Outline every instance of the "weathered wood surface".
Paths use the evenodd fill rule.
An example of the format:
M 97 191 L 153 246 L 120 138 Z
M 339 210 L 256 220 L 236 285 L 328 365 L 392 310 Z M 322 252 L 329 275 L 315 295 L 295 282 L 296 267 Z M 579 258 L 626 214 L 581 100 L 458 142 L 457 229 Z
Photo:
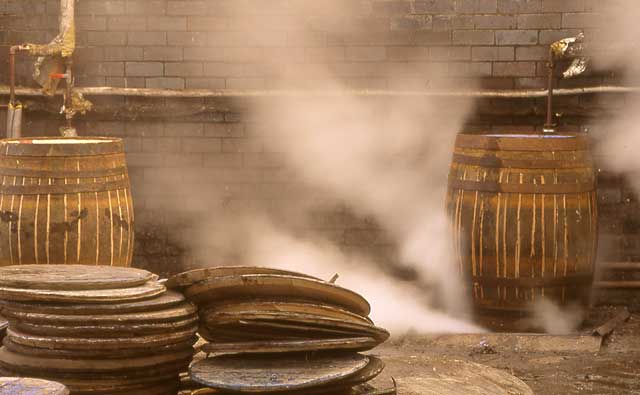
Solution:
M 4 377 L 0 377 L 0 394 L 5 395 L 68 395 L 69 391 L 65 386 L 57 382 L 28 378 Z
M 318 339 L 267 341 L 251 341 L 216 343 L 207 343 L 202 346 L 202 351 L 209 353 L 280 353 L 301 352 L 322 350 L 325 351 L 340 350 L 345 351 L 364 351 L 369 350 L 377 346 L 380 343 L 375 339 L 371 337 L 354 337 L 352 338 Z
M 238 276 L 230 276 L 210 278 L 188 287 L 185 291 L 186 296 L 198 304 L 218 303 L 226 299 L 251 298 L 288 298 L 295 300 L 318 302 L 339 306 L 358 315 L 368 316 L 370 312 L 370 305 L 363 297 L 352 291 L 324 281 L 309 278 L 305 278 L 283 275 L 240 275 Z
M 135 358 L 109 359 L 100 360 L 92 359 L 74 359 L 34 357 L 15 353 L 8 350 L 3 347 L 0 350 L 0 364 L 5 367 L 12 370 L 16 369 L 34 372 L 87 373 L 107 373 L 120 372 L 126 370 L 136 371 L 184 361 L 192 357 L 193 351 L 188 349 L 169 354 Z
M 165 286 L 155 281 L 150 281 L 140 286 L 116 289 L 88 290 L 49 290 L 0 287 L 0 298 L 7 301 L 48 302 L 81 303 L 101 303 L 110 302 L 114 303 L 127 302 L 158 296 L 166 292 Z
M 24 313 L 47 314 L 74 315 L 87 315 L 85 314 L 100 315 L 127 314 L 140 313 L 172 308 L 185 302 L 185 298 L 182 294 L 173 291 L 169 291 L 157 297 L 147 299 L 128 302 L 83 304 L 79 303 L 68 304 L 60 303 L 48 303 L 34 302 L 30 303 L 12 302 L 1 301 L 0 306 L 13 311 L 19 311 Z
M 24 312 L 7 307 L 3 311 L 4 315 L 22 323 L 33 324 L 73 326 L 79 326 L 95 325 L 107 326 L 116 324 L 121 325 L 150 324 L 167 323 L 179 321 L 194 317 L 198 311 L 192 303 L 183 303 L 176 306 L 161 310 L 143 312 L 116 314 L 92 314 L 88 315 L 72 314 L 58 314 L 36 313 Z
M 439 357 L 413 356 L 384 357 L 387 369 L 373 382 L 376 386 L 384 388 L 388 387 L 392 376 L 396 379 L 398 387 L 397 393 L 403 395 L 533 395 L 534 391 L 521 380 L 507 372 L 472 362 L 450 358 L 445 356 Z
M 27 346 L 42 348 L 69 350 L 95 350 L 144 349 L 163 346 L 187 341 L 191 339 L 196 335 L 197 327 L 194 326 L 184 330 L 150 335 L 140 335 L 136 337 L 109 338 L 71 337 L 36 335 L 24 333 L 12 328 L 8 329 L 7 334 L 13 342 Z
M 133 252 L 134 236 L 134 214 L 128 174 L 122 140 L 117 138 L 35 138 L 0 141 L 0 266 L 30 264 L 76 264 L 130 266 Z
M 586 304 L 593 279 L 597 242 L 597 227 L 596 174 L 591 160 L 590 143 L 585 135 L 508 135 L 458 135 L 450 172 L 447 208 L 452 226 L 455 251 L 460 272 L 466 277 L 476 309 L 487 311 L 525 313 L 534 301 L 546 298 L 562 304 L 572 302 Z
M 28 265 L 0 267 L 0 287 L 51 290 L 97 290 L 123 288 L 140 286 L 151 280 L 154 275 L 145 270 L 123 267 L 114 267 L 79 265 L 53 265 Z
M 278 269 L 261 267 L 239 266 L 221 266 L 223 267 L 204 268 L 187 271 L 173 276 L 169 278 L 166 284 L 168 288 L 172 289 L 188 287 L 197 283 L 211 278 L 218 277 L 245 275 L 270 274 L 285 275 L 307 278 L 317 278 L 301 273 Z
M 288 301 L 266 300 L 252 300 L 248 302 L 240 300 L 241 301 L 226 301 L 222 304 L 218 305 L 210 305 L 200 309 L 201 316 L 206 318 L 213 314 L 222 314 L 227 313 L 234 314 L 242 314 L 246 312 L 255 312 L 290 314 L 304 314 L 335 319 L 339 319 L 343 321 L 356 323 L 366 325 L 373 323 L 370 319 L 335 306 L 315 303 L 300 303 Z
M 293 356 L 281 356 L 277 358 L 270 357 L 226 356 L 210 358 L 197 362 L 190 367 L 190 375 L 195 382 L 214 388 L 247 393 L 266 393 L 298 390 L 333 384 L 346 379 L 365 369 L 369 363 L 369 357 L 358 354 L 319 356 L 302 355 L 298 354 Z

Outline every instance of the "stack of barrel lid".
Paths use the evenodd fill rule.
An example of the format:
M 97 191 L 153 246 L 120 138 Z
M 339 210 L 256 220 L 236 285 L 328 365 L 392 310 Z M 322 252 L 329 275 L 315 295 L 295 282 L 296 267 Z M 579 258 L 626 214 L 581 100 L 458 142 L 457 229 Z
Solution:
M 220 267 L 194 270 L 177 275 L 168 280 L 167 286 L 183 292 L 188 299 L 198 305 L 200 320 L 199 334 L 209 342 L 201 348 L 209 357 L 190 365 L 191 381 L 205 387 L 197 393 L 246 393 L 329 394 L 348 393 L 373 379 L 383 371 L 384 365 L 380 359 L 358 353 L 373 348 L 388 339 L 390 333 L 374 325 L 369 317 L 370 305 L 361 295 L 332 283 L 299 273 L 275 269 L 251 267 Z
M 129 394 L 152 395 L 176 394 L 179 386 L 179 373 L 187 370 L 193 356 L 193 348 L 196 338 L 198 316 L 194 305 L 186 301 L 181 294 L 168 291 L 153 274 L 143 270 L 103 266 L 61 265 L 26 265 L 0 268 L 0 306 L 2 313 L 10 322 L 0 353 L 0 376 L 31 377 L 59 382 L 67 386 L 72 395 L 97 394 Z

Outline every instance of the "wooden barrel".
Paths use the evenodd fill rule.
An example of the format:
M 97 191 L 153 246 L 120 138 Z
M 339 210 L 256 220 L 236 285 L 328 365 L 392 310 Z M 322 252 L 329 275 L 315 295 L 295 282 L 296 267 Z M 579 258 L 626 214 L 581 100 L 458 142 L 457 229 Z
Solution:
M 117 138 L 39 138 L 4 140 L 0 141 L 0 266 L 27 264 L 74 264 L 130 266 L 134 242 L 134 217 L 130 187 L 122 140 Z
M 589 139 L 584 135 L 461 135 L 457 137 L 450 173 L 447 200 L 447 210 L 452 225 L 455 250 L 460 271 L 466 279 L 476 312 L 501 316 L 525 315 L 534 303 L 545 298 L 562 305 L 577 303 L 587 306 L 593 280 L 597 243 L 596 173 L 592 163 Z

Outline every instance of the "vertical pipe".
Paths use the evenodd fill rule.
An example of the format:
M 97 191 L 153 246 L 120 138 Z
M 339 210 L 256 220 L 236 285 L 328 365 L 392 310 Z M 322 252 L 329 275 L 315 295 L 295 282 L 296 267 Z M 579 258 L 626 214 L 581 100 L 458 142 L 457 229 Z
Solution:
M 549 55 L 548 70 L 547 105 L 546 122 L 543 129 L 543 133 L 555 133 L 555 126 L 553 122 L 553 100 L 554 78 L 555 65 L 554 56 L 553 50 L 550 50 Z

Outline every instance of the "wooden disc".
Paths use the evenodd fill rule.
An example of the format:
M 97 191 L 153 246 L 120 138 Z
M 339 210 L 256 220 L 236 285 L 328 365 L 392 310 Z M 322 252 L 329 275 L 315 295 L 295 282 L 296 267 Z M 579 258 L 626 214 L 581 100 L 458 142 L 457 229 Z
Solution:
M 354 338 L 320 339 L 298 340 L 270 341 L 260 341 L 216 343 L 208 343 L 202 346 L 202 350 L 206 353 L 283 353 L 338 350 L 361 351 L 369 350 L 377 346 L 380 343 L 371 337 L 357 337 Z
M 177 352 L 191 348 L 197 341 L 196 337 L 184 342 L 179 343 L 153 347 L 127 349 L 123 348 L 114 350 L 75 350 L 55 349 L 41 348 L 26 346 L 13 342 L 10 337 L 4 338 L 3 345 L 10 351 L 19 354 L 39 357 L 52 358 L 85 359 L 129 358 L 154 355 Z
M 69 350 L 107 350 L 130 349 L 144 349 L 152 347 L 156 347 L 188 341 L 194 337 L 198 329 L 194 326 L 184 330 L 168 333 L 133 337 L 117 338 L 87 338 L 44 336 L 24 333 L 14 328 L 8 329 L 7 336 L 15 343 L 27 346 L 41 348 Z
M 56 382 L 30 378 L 0 377 L 0 394 L 13 395 L 69 395 L 69 390 L 64 385 Z
M 247 312 L 253 313 L 257 312 L 290 314 L 304 314 L 336 319 L 344 321 L 368 325 L 373 323 L 370 319 L 334 306 L 319 304 L 268 300 L 266 301 L 256 300 L 250 301 L 241 301 L 231 302 L 219 305 L 210 305 L 200 309 L 200 316 L 206 319 L 210 314 L 225 313 L 234 313 L 243 314 Z
M 182 320 L 173 322 L 154 323 L 146 324 L 142 323 L 118 325 L 114 324 L 80 325 L 70 325 L 66 326 L 58 325 L 53 325 L 33 324 L 22 322 L 15 322 L 12 326 L 18 330 L 35 335 L 52 336 L 80 336 L 88 338 L 110 338 L 117 337 L 128 338 L 126 337 L 134 338 L 143 334 L 147 335 L 175 333 L 177 331 L 181 331 L 196 326 L 199 320 L 195 314 Z
M 193 356 L 193 349 L 167 354 L 136 358 L 110 359 L 99 360 L 91 359 L 80 359 L 46 358 L 23 355 L 12 352 L 3 347 L 0 350 L 0 364 L 12 370 L 16 369 L 21 370 L 48 372 L 85 373 L 108 373 L 118 372 L 124 370 L 134 370 L 138 369 L 143 370 L 152 367 L 184 360 Z
M 76 265 L 21 265 L 0 267 L 0 287 L 51 290 L 87 290 L 116 289 L 139 286 L 144 284 L 153 278 L 153 274 L 145 270 L 123 267 Z
M 178 374 L 174 374 L 157 377 L 147 377 L 135 379 L 124 379 L 120 380 L 114 379 L 89 379 L 85 380 L 65 379 L 62 380 L 74 395 L 76 394 L 99 395 L 97 394 L 112 395 L 127 393 L 132 394 L 147 393 L 142 391 L 146 391 L 163 389 L 166 391 L 173 390 L 175 395 L 179 386 Z
M 25 313 L 48 314 L 73 315 L 97 315 L 122 314 L 155 311 L 158 310 L 171 308 L 185 302 L 185 297 L 180 293 L 173 291 L 169 291 L 156 297 L 152 298 L 128 302 L 112 303 L 72 304 L 50 303 L 33 303 L 7 302 L 3 301 L 0 307 L 13 311 Z
M 185 291 L 186 297 L 200 304 L 216 303 L 222 300 L 245 298 L 289 298 L 324 303 L 338 306 L 359 315 L 368 316 L 370 312 L 370 305 L 363 297 L 352 291 L 324 281 L 313 279 L 282 275 L 249 275 L 231 276 L 211 278 L 188 287 Z
M 304 328 L 315 329 L 319 331 L 326 329 L 333 331 L 339 331 L 347 333 L 351 333 L 362 336 L 371 336 L 382 342 L 386 341 L 389 337 L 389 333 L 385 330 L 374 326 L 368 323 L 353 322 L 340 319 L 320 317 L 313 315 L 297 313 L 257 312 L 242 312 L 238 313 L 220 313 L 207 316 L 204 321 L 204 325 L 211 327 L 215 325 L 235 324 L 253 322 L 263 326 L 262 324 L 287 325 L 296 328 Z
M 172 289 L 188 287 L 197 283 L 211 278 L 242 275 L 265 274 L 286 275 L 307 278 L 316 278 L 301 273 L 290 271 L 270 268 L 242 266 L 222 266 L 224 267 L 204 268 L 191 270 L 173 276 L 169 278 L 166 284 L 169 289 Z
M 299 390 L 338 382 L 356 374 L 366 367 L 369 362 L 369 357 L 356 353 L 343 355 L 313 356 L 306 354 L 287 355 L 276 358 L 244 355 L 240 356 L 233 355 L 210 358 L 194 363 L 190 368 L 190 375 L 194 381 L 203 385 L 218 389 L 247 393 L 265 392 L 266 393 Z
M 104 315 L 98 314 L 84 315 L 54 314 L 32 313 L 11 310 L 6 308 L 3 313 L 14 320 L 25 323 L 36 324 L 73 326 L 100 325 L 110 325 L 117 324 L 122 325 L 164 323 L 179 321 L 194 316 L 197 311 L 196 307 L 191 303 L 183 303 L 179 305 L 165 309 L 148 312 L 144 312 Z
M 140 286 L 117 289 L 89 290 L 53 290 L 31 289 L 0 287 L 0 298 L 11 301 L 53 302 L 74 303 L 109 303 L 130 302 L 136 300 L 154 297 L 163 294 L 166 290 L 165 286 L 155 281 L 150 281 Z

